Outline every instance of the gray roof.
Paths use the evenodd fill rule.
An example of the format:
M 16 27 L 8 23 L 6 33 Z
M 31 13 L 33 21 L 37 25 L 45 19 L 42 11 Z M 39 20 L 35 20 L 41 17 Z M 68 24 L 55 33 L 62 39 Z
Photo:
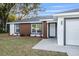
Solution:
M 53 19 L 53 16 L 39 16 L 35 17 L 27 18 L 20 20 L 15 21 L 17 22 L 26 22 L 37 21 L 44 19 Z
M 79 8 L 75 9 L 73 9 L 62 12 L 59 13 L 66 13 L 75 12 L 79 12 Z

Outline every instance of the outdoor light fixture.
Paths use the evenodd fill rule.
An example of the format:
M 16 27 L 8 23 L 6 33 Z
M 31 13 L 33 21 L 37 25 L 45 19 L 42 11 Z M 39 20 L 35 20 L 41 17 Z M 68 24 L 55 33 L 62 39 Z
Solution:
M 63 21 L 61 21 L 61 26 L 63 23 Z

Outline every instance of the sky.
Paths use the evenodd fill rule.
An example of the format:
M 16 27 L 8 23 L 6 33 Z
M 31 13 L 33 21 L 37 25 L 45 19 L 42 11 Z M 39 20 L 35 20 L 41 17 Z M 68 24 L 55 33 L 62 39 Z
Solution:
M 61 12 L 68 10 L 79 8 L 79 3 L 41 3 L 40 5 L 40 9 L 43 10 L 39 12 L 39 15 L 43 16 L 47 15 L 51 15 Z

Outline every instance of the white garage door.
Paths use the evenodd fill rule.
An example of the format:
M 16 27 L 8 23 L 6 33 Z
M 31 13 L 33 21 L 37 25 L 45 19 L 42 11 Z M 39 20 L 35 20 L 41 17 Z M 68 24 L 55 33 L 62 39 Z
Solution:
M 55 24 L 50 24 L 50 37 L 55 37 Z
M 67 19 L 66 22 L 66 44 L 69 45 L 79 45 L 79 19 Z

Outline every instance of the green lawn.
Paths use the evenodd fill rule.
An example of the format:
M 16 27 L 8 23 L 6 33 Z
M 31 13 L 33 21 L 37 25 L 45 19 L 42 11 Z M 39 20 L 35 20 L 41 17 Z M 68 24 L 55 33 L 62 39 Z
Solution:
M 67 54 L 62 52 L 49 51 L 39 50 L 32 49 L 33 46 L 38 43 L 41 39 L 39 38 L 34 38 L 24 37 L 20 37 L 16 38 L 16 37 L 9 36 L 6 34 L 0 34 L 0 56 L 67 56 Z

